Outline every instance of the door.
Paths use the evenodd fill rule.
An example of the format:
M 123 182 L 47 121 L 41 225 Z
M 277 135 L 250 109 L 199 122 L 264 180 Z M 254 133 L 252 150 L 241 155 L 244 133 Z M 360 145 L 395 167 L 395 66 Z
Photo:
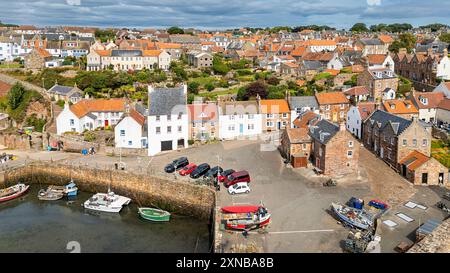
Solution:
M 108 127 L 109 123 L 109 121 L 107 120 L 104 121 L 105 127 Z
M 428 184 L 428 173 L 423 173 L 422 176 L 422 184 Z
M 402 165 L 402 174 L 405 178 L 407 173 L 407 169 L 406 165 Z
M 172 150 L 173 148 L 172 141 L 161 141 L 161 151 L 165 151 Z
M 282 129 L 281 128 L 281 124 L 280 120 L 277 124 L 278 130 Z
M 239 130 L 241 135 L 243 134 L 244 129 L 243 124 L 240 124 Z
M 438 183 L 439 185 L 443 185 L 444 181 L 444 173 L 439 173 Z
M 184 139 L 179 139 L 177 143 L 178 147 L 183 148 L 184 148 Z

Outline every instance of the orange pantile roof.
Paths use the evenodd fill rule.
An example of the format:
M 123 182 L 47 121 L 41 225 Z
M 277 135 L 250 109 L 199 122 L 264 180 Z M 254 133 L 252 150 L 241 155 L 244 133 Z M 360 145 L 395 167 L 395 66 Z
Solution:
M 94 50 L 98 55 L 99 53 L 99 55 L 104 57 L 105 56 L 110 56 L 111 54 L 111 50 Z
M 370 54 L 366 56 L 368 61 L 369 61 L 369 64 L 383 64 L 383 63 L 386 59 L 387 56 L 383 54 Z
M 175 43 L 168 43 L 156 42 L 155 44 L 157 48 L 162 49 L 180 49 L 182 47 L 181 44 Z
M 370 114 L 376 110 L 376 103 L 372 102 L 367 102 L 363 103 L 358 103 L 358 105 L 357 106 L 360 113 L 361 120 L 363 120 L 364 121 Z
M 443 109 L 449 111 L 450 111 L 450 99 L 446 99 L 442 100 L 438 106 L 439 109 Z
M 437 107 L 441 102 L 444 98 L 444 93 L 438 92 L 415 92 L 414 94 L 414 98 L 416 103 L 419 108 L 420 109 L 424 109 L 437 108 Z M 428 104 L 424 104 L 423 101 L 425 98 Z
M 291 53 L 292 56 L 300 56 L 304 55 L 307 49 L 306 47 L 296 47 Z
M 340 72 L 340 70 L 330 69 L 326 69 L 324 72 L 331 74 L 333 76 L 335 76 L 339 74 Z
M 380 35 L 378 36 L 379 40 L 380 40 L 384 43 L 391 43 L 395 40 L 390 36 L 388 35 Z
M 93 100 L 83 100 L 69 107 L 72 113 L 73 112 L 76 116 L 80 118 L 92 112 L 124 112 L 125 108 L 126 100 L 124 99 L 97 99 Z
M 309 129 L 305 128 L 287 128 L 286 131 L 287 134 L 290 142 L 292 144 L 308 142 L 311 142 L 311 138 L 309 135 Z
M 260 107 L 263 114 L 271 114 L 282 113 L 286 113 L 290 112 L 289 106 L 286 100 L 282 99 L 271 99 L 267 100 L 261 100 L 260 103 Z
M 327 93 L 318 93 L 315 95 L 319 105 L 336 104 L 348 104 L 349 102 L 349 100 L 348 100 L 343 92 L 331 92 Z
M 309 128 L 309 126 L 312 126 L 316 124 L 320 119 L 320 115 L 317 114 L 311 111 L 307 111 L 295 119 L 293 123 L 296 127 L 301 128 Z
M 396 99 L 392 100 L 387 100 L 383 102 L 383 104 L 385 111 L 390 113 L 393 114 L 414 114 L 419 112 L 418 110 L 410 100 L 401 100 Z
M 144 50 L 143 52 L 143 56 L 151 56 L 158 57 L 161 53 L 163 51 L 159 50 Z
M 306 42 L 306 45 L 311 46 L 335 46 L 338 44 L 333 40 L 310 40 Z
M 345 94 L 351 96 L 356 96 L 365 95 L 369 94 L 369 91 L 366 86 L 357 86 L 353 87 L 344 91 Z
M 142 126 L 144 126 L 145 122 L 145 117 L 137 111 L 134 109 L 133 108 L 130 112 L 130 117 L 131 117 Z
M 398 163 L 401 164 L 408 164 L 407 167 L 409 170 L 414 171 L 428 161 L 430 158 L 423 154 L 415 150 L 412 152 Z

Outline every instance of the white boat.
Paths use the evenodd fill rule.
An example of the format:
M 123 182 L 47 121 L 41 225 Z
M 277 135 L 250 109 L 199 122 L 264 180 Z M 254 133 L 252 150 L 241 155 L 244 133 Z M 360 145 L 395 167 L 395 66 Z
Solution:
M 84 208 L 97 211 L 110 212 L 118 213 L 124 205 L 128 205 L 131 201 L 131 199 L 123 196 L 118 195 L 113 192 L 106 193 L 98 193 L 94 195 L 83 203 Z

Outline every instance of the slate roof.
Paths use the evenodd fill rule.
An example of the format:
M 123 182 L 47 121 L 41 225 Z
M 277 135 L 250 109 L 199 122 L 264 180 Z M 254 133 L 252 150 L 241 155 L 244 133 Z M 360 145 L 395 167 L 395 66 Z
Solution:
M 227 115 L 246 114 L 259 114 L 259 109 L 257 101 L 226 101 L 228 102 L 223 102 L 219 103 L 220 115 Z
M 315 96 L 296 96 L 292 97 L 289 97 L 288 101 L 290 108 L 291 109 L 307 107 L 315 108 L 317 109 L 318 108 L 318 104 L 316 99 Z
M 309 61 L 303 60 L 305 61 L 302 61 L 304 67 L 308 70 L 318 70 L 325 67 L 324 66 L 320 61 Z
M 408 120 L 400 117 L 381 110 L 376 110 L 366 121 L 366 123 L 369 122 L 372 124 L 376 122 L 380 124 L 380 128 L 384 128 L 386 125 L 391 124 L 396 134 L 397 135 L 401 134 L 405 129 L 409 127 L 412 122 L 411 120 Z
M 181 112 L 184 114 L 187 114 L 187 107 L 186 109 L 187 99 L 186 95 L 184 92 L 184 86 L 173 88 L 154 88 L 153 91 L 149 93 L 149 115 L 167 115 L 172 114 L 172 111 Z M 173 109 L 177 106 L 177 109 Z
M 312 138 L 323 144 L 327 144 L 334 136 L 340 129 L 338 125 L 332 123 L 326 120 L 321 120 L 313 126 L 310 127 L 310 129 L 309 133 Z
M 53 87 L 48 90 L 49 93 L 53 93 L 57 94 L 66 95 L 76 87 L 64 86 L 55 84 Z
M 383 44 L 380 39 L 361 39 L 360 42 L 365 45 L 381 45 Z

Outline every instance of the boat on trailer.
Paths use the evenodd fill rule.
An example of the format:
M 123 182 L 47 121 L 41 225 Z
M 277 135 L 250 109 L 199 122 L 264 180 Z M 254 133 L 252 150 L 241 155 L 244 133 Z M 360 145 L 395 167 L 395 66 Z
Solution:
M 3 189 L 0 190 L 0 202 L 5 202 L 19 197 L 25 194 L 28 190 L 30 186 L 22 183 L 20 183 L 13 186 Z
M 143 208 L 138 208 L 138 212 L 141 217 L 146 220 L 158 222 L 168 222 L 170 219 L 171 214 L 169 212 L 159 209 L 153 208 L 149 208 L 141 207 Z
M 361 229 L 366 230 L 373 226 L 374 223 L 371 215 L 362 209 L 358 209 L 336 203 L 332 203 L 331 207 L 334 213 L 337 215 L 339 219 L 353 227 Z
M 123 196 L 118 195 L 113 192 L 109 191 L 108 193 L 98 193 L 94 195 L 90 198 L 84 202 L 83 206 L 87 209 L 97 211 L 110 212 L 117 213 L 121 210 L 124 205 L 128 205 L 131 201 L 131 199 Z
M 225 224 L 226 228 L 236 230 L 252 230 L 256 229 L 263 228 L 269 225 L 271 221 L 271 215 L 264 206 L 237 206 L 235 207 L 228 207 L 222 208 L 223 218 L 225 220 Z

